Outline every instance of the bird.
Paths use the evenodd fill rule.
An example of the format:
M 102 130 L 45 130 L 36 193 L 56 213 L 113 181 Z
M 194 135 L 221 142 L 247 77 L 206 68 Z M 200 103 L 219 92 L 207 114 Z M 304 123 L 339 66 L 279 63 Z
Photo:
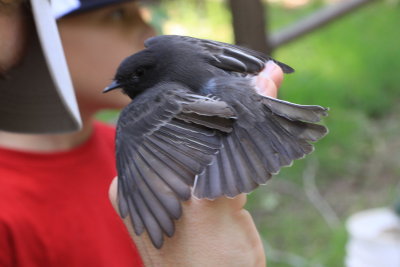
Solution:
M 260 52 L 228 43 L 177 35 L 161 35 L 145 40 L 144 49 L 128 57 L 121 62 L 111 83 L 103 92 L 108 92 L 119 88 L 133 100 L 121 111 L 116 128 L 116 165 L 118 176 L 118 210 L 122 218 L 130 217 L 136 236 L 146 232 L 155 248 L 160 249 L 163 245 L 165 236 L 172 237 L 175 231 L 175 223 L 182 215 L 182 202 L 192 197 L 212 200 L 222 196 L 233 198 L 239 194 L 251 192 L 260 185 L 264 184 L 284 166 L 292 165 L 293 160 L 302 158 L 314 150 L 313 143 L 326 135 L 329 129 L 319 123 L 322 117 L 327 116 L 328 108 L 316 105 L 300 105 L 258 94 L 255 89 L 254 77 L 263 70 L 268 61 L 272 60 L 281 67 L 284 73 L 292 73 L 295 69 Z

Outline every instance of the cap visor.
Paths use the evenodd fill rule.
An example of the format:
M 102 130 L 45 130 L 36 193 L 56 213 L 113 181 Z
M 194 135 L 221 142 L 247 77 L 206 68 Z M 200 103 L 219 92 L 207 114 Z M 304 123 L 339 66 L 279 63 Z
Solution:
M 20 65 L 8 73 L 8 78 L 0 81 L 0 129 L 13 132 L 32 133 L 57 133 L 79 130 L 82 124 L 71 80 L 69 74 L 56 23 L 48 0 L 31 0 L 32 11 L 36 27 L 36 31 L 28 41 L 28 49 Z

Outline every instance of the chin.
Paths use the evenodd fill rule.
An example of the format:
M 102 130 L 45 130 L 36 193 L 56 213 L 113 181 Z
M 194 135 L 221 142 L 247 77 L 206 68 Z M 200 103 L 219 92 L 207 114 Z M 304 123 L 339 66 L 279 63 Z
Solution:
M 85 110 L 98 112 L 99 111 L 109 109 L 113 109 L 117 110 L 122 109 L 131 102 L 130 98 L 120 92 L 114 92 L 116 93 L 112 96 L 107 94 L 108 95 L 103 95 L 82 98 L 78 97 L 78 101 L 80 108 L 81 112 Z
M 123 94 L 120 92 L 116 92 L 112 97 L 106 96 L 109 97 L 106 102 L 105 101 L 108 107 L 105 108 L 117 109 L 121 109 L 123 108 L 131 102 L 131 100 L 127 95 Z

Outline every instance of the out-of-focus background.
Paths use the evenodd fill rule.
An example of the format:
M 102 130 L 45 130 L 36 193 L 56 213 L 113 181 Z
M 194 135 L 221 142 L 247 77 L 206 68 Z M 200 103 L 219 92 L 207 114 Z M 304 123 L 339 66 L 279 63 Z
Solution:
M 322 122 L 330 128 L 330 134 L 315 145 L 316 151 L 304 159 L 296 161 L 291 168 L 285 168 L 265 186 L 261 187 L 249 196 L 248 208 L 253 215 L 264 242 L 269 266 L 343 266 L 348 235 L 345 227 L 346 219 L 355 212 L 365 209 L 384 206 L 391 207 L 400 196 L 400 105 L 400 0 L 380 0 L 361 7 L 325 26 L 273 50 L 273 57 L 295 68 L 297 72 L 286 76 L 279 94 L 280 98 L 297 103 L 322 105 L 330 108 L 330 115 Z M 231 12 L 227 0 L 167 0 L 146 7 L 146 15 L 156 26 L 160 33 L 187 35 L 234 43 Z M 340 4 L 341 0 L 263 0 L 269 33 L 274 33 L 330 5 Z

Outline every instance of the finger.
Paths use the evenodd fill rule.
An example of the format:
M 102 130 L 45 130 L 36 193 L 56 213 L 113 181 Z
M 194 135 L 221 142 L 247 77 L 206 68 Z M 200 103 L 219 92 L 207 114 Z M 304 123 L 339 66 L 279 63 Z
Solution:
M 264 69 L 256 78 L 256 89 L 260 94 L 268 96 L 275 97 L 277 96 L 277 92 L 283 80 L 283 72 L 281 68 L 275 63 L 272 61 L 268 61 Z
M 193 213 L 193 217 L 196 217 L 196 214 L 201 211 L 212 208 L 211 210 L 217 213 L 222 210 L 229 209 L 232 213 L 237 211 L 242 210 L 247 200 L 247 194 L 241 194 L 232 199 L 224 197 L 221 197 L 214 200 L 201 199 L 197 199 L 193 198 L 188 201 L 183 203 L 183 208 L 189 213 Z M 109 190 L 109 198 L 112 205 L 116 212 L 119 214 L 118 206 L 117 201 L 117 194 L 118 180 L 116 176 L 112 181 Z
M 144 266 L 161 266 L 162 260 L 158 254 L 160 252 L 154 248 L 147 234 L 142 234 L 141 236 L 137 236 L 134 231 L 131 221 L 128 217 L 124 218 L 123 221 L 141 256 Z M 115 211 L 119 214 L 117 194 L 118 180 L 116 176 L 112 181 L 109 188 L 109 198 L 112 205 Z
M 184 202 L 183 205 L 184 210 L 186 209 L 191 210 L 187 212 L 193 213 L 194 217 L 199 212 L 204 209 L 208 209 L 212 208 L 215 213 L 219 213 L 220 211 L 224 211 L 235 212 L 243 209 L 244 205 L 246 204 L 247 198 L 247 194 L 240 194 L 232 198 L 228 198 L 224 196 L 218 198 L 213 200 L 192 198 L 188 201 Z
M 279 88 L 280 87 L 283 80 L 283 73 L 282 69 L 273 61 L 271 60 L 267 62 L 266 66 L 262 72 L 260 73 L 261 75 L 269 78 L 274 81 L 275 85 Z
M 119 214 L 117 202 L 117 192 L 118 180 L 116 176 L 112 181 L 109 188 L 109 199 L 113 207 L 118 214 Z
M 146 233 L 139 236 L 135 234 L 129 218 L 122 219 L 141 256 L 144 266 L 233 266 L 232 259 L 232 255 L 240 255 L 239 259 L 233 259 L 237 266 L 265 266 L 266 261 L 264 252 L 261 241 L 251 216 L 243 207 L 246 201 L 246 194 L 241 194 L 232 199 L 221 197 L 215 200 L 201 200 L 193 198 L 183 203 L 183 216 L 176 223 L 176 232 L 172 238 L 167 238 L 161 250 L 155 249 Z M 114 178 L 109 189 L 109 198 L 114 208 L 118 213 L 117 196 L 117 189 L 118 183 L 117 178 Z M 199 265 L 193 265 L 194 262 L 202 262 L 205 264 Z M 227 254 L 226 247 L 229 247 L 228 257 L 222 256 Z

